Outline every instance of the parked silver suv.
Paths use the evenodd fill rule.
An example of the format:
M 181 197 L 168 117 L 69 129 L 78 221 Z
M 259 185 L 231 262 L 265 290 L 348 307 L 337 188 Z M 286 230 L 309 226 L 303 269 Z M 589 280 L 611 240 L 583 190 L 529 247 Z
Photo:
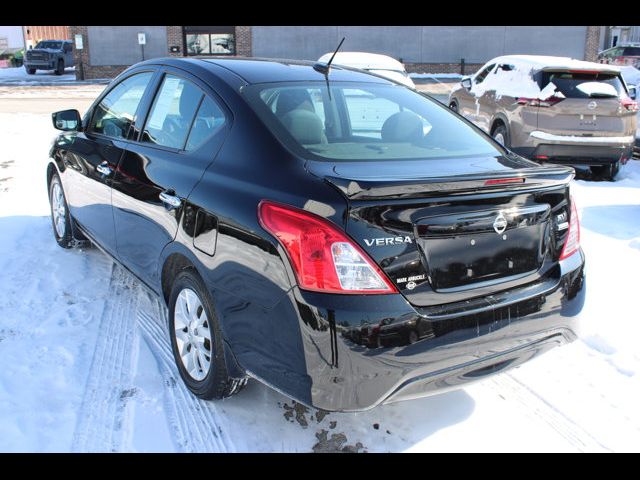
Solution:
M 476 74 L 463 78 L 460 85 L 452 90 L 449 99 L 449 106 L 484 130 L 507 147 L 519 154 L 537 161 L 590 167 L 594 173 L 613 180 L 620 169 L 631 157 L 636 132 L 638 104 L 629 97 L 627 87 L 620 74 L 619 67 L 559 57 L 512 55 L 496 58 L 486 63 Z

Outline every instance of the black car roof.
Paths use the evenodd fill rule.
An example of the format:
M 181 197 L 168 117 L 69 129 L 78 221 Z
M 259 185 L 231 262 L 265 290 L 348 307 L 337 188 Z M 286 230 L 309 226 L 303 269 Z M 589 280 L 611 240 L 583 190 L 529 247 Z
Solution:
M 184 68 L 185 63 L 196 63 L 202 67 L 214 70 L 213 65 L 224 68 L 232 72 L 250 84 L 289 81 L 325 81 L 324 75 L 312 68 L 315 62 L 298 60 L 261 58 L 227 57 L 194 57 L 170 58 L 153 59 L 143 63 L 160 63 Z M 329 75 L 330 81 L 345 81 L 394 84 L 387 79 L 346 67 L 338 66 L 333 66 Z

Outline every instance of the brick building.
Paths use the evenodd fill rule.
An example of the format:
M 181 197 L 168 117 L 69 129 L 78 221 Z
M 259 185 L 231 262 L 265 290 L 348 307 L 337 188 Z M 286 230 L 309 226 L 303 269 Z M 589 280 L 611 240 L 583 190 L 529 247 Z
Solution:
M 347 37 L 342 50 L 382 53 L 401 60 L 409 72 L 471 73 L 492 57 L 507 54 L 534 54 L 568 56 L 594 61 L 604 42 L 603 27 L 597 26 L 322 26 L 71 26 L 71 39 L 81 38 L 83 48 L 75 50 L 78 79 L 111 78 L 130 65 L 145 59 L 164 56 L 219 55 L 282 58 L 314 60 L 334 49 L 342 37 Z M 144 45 L 139 44 L 137 36 L 144 32 Z

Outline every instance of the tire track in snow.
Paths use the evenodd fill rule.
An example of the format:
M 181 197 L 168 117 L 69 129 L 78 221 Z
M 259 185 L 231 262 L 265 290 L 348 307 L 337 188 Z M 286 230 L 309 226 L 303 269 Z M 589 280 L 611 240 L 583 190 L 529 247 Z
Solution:
M 81 407 L 79 412 L 71 450 L 75 452 L 119 452 L 128 449 L 131 433 L 128 427 L 131 423 L 131 415 L 127 407 L 127 399 L 133 392 L 133 381 L 139 341 L 135 327 L 135 315 L 138 299 L 138 286 L 133 276 L 117 265 L 112 264 L 111 276 L 104 308 L 100 323 L 95 350 Z
M 565 439 L 580 452 L 611 452 L 611 450 L 602 444 L 588 432 L 578 425 L 531 389 L 508 373 L 504 373 L 487 379 L 487 386 L 500 394 L 504 394 L 505 400 L 518 402 L 524 410 L 530 411 Z
M 157 360 L 164 380 L 166 397 L 166 407 L 169 417 L 169 424 L 174 433 L 176 442 L 180 450 L 187 452 L 228 452 L 237 450 L 227 432 L 226 423 L 218 412 L 214 403 L 198 399 L 187 388 L 180 377 L 171 348 L 167 326 L 168 322 L 168 311 L 162 302 L 153 293 L 147 292 L 147 298 L 143 300 L 137 314 L 137 322 L 143 336 Z

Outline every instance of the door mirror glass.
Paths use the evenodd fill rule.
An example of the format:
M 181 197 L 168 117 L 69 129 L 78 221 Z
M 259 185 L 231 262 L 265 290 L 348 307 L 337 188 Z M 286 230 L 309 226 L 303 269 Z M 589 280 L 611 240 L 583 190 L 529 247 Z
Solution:
M 79 112 L 74 109 L 70 109 L 72 110 L 67 110 L 56 112 L 52 114 L 52 119 L 54 128 L 64 131 L 77 131 L 81 129 L 81 118 Z
M 463 77 L 461 81 L 462 86 L 466 89 L 469 90 L 470 90 L 472 85 L 471 78 L 469 77 Z

